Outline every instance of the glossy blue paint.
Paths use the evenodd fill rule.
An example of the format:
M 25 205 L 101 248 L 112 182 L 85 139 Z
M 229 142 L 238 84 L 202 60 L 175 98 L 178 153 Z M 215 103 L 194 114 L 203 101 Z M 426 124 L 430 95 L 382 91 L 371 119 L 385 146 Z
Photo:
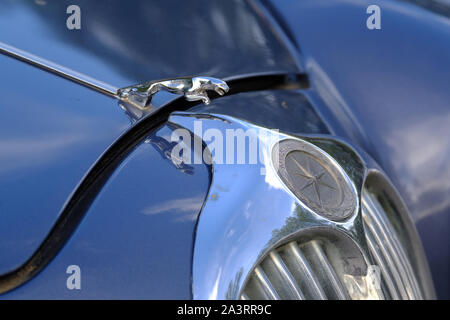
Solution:
M 61 209 L 90 167 L 116 138 L 129 127 L 129 121 L 115 100 L 6 56 L 0 54 L 0 86 L 2 94 L 0 100 L 0 232 L 0 274 L 13 270 L 25 262 L 38 247 L 58 217 Z
M 116 86 L 124 86 L 152 79 L 189 74 L 205 74 L 223 77 L 239 74 L 277 71 L 296 72 L 298 68 L 276 30 L 246 3 L 236 2 L 225 4 L 221 1 L 212 2 L 182 3 L 128 1 L 126 5 L 117 6 L 117 2 L 68 1 L 23 2 L 6 0 L 0 3 L 0 41 L 4 42 Z M 95 160 L 130 126 L 128 121 L 114 100 L 5 56 L 0 56 L 0 69 L 3 75 L 0 79 L 2 92 L 8 92 L 1 100 L 0 136 L 6 141 L 0 159 L 3 168 L 0 186 L 3 195 L 0 205 L 4 223 L 0 225 L 0 250 L 2 257 L 0 261 L 0 274 L 13 270 L 23 263 L 37 248 L 56 220 L 60 211 Z M 66 6 L 77 3 L 82 9 L 82 30 L 72 32 L 66 28 Z M 170 10 L 176 5 L 180 10 Z M 164 97 L 164 102 L 172 97 Z
M 125 2 L 113 1 L 67 0 L 25 1 L 5 0 L 0 2 L 0 41 L 4 42 L 70 68 L 117 87 L 123 87 L 156 79 L 203 74 L 219 78 L 244 74 L 277 71 L 294 72 L 298 71 L 295 61 L 289 53 L 277 30 L 265 21 L 253 7 L 243 1 L 224 1 L 220 0 L 208 1 L 179 1 L 175 0 L 163 1 L 150 1 L 130 0 Z M 70 5 L 78 5 L 81 10 L 81 30 L 69 30 L 66 26 L 66 8 Z
M 336 134 L 340 135 L 362 146 L 372 155 L 388 174 L 406 201 L 424 244 L 439 297 L 450 298 L 450 183 L 450 106 L 450 72 L 450 20 L 444 4 L 441 10 L 428 11 L 423 7 L 414 5 L 415 1 L 340 1 L 318 0 L 289 1 L 272 1 L 273 6 L 289 28 L 292 36 L 300 48 L 305 67 L 310 79 L 311 89 L 305 93 Z M 368 30 L 365 25 L 367 17 L 366 10 L 369 4 L 378 4 L 381 9 L 381 30 Z
M 5 299 L 43 299 L 91 299 L 95 298 L 128 299 L 191 299 L 191 259 L 196 221 L 208 191 L 210 182 L 210 168 L 204 164 L 192 164 L 188 171 L 174 165 L 166 155 L 170 153 L 175 143 L 171 143 L 170 137 L 176 127 L 166 125 L 150 135 L 132 151 L 130 155 L 120 164 L 97 197 L 75 233 L 57 257 L 36 277 L 25 285 L 2 296 Z M 66 286 L 66 268 L 71 264 L 79 265 L 82 274 L 81 290 L 68 290 Z
M 58 1 L 34 2 L 1 1 L 0 9 L 0 41 L 4 42 L 116 86 L 123 86 L 152 79 L 187 74 L 206 74 L 224 77 L 238 74 L 277 71 L 294 72 L 298 70 L 284 43 L 280 40 L 275 30 L 269 25 L 246 3 L 203 2 L 184 4 L 176 3 L 180 10 L 170 10 L 175 3 L 131 1 L 125 6 L 117 6 L 111 2 L 98 4 L 91 1 L 66 2 Z M 13 270 L 26 261 L 40 244 L 58 217 L 60 211 L 95 160 L 129 127 L 129 122 L 113 100 L 3 55 L 0 59 L 2 74 L 9 76 L 0 78 L 1 89 L 9 93 L 2 98 L 0 135 L 6 141 L 0 160 L 3 168 L 0 186 L 3 196 L 0 206 L 4 219 L 0 227 L 0 250 L 2 257 L 0 264 L 0 274 Z M 69 31 L 65 25 L 67 15 L 65 9 L 70 4 L 79 4 L 82 9 L 82 31 Z M 186 15 L 191 10 L 198 14 Z M 213 53 L 204 48 L 215 48 Z
M 317 133 L 324 134 L 329 133 L 329 130 L 317 113 L 312 105 L 301 92 L 292 90 L 268 90 L 266 91 L 248 92 L 230 96 L 225 96 L 208 105 L 202 104 L 188 110 L 191 112 L 222 114 L 245 120 L 261 126 L 295 134 L 306 133 Z
M 304 67 L 309 76 L 312 88 L 298 92 L 274 91 L 241 94 L 219 99 L 209 106 L 198 106 L 193 110 L 229 114 L 265 126 L 295 133 L 334 133 L 365 149 L 386 171 L 406 201 L 422 237 L 440 298 L 450 297 L 450 237 L 449 167 L 450 133 L 449 82 L 450 32 L 448 15 L 429 11 L 404 1 L 354 1 L 306 0 L 296 1 L 273 1 L 288 37 L 300 47 Z M 283 36 L 252 2 L 227 1 L 189 2 L 147 2 L 134 0 L 120 6 L 113 2 L 69 1 L 22 2 L 8 0 L 0 2 L 0 40 L 117 86 L 123 86 L 152 79 L 200 73 L 218 77 L 273 71 L 295 72 L 299 70 Z M 172 128 L 166 127 L 150 137 L 154 145 L 142 142 L 119 167 L 100 193 L 76 232 L 54 261 L 33 280 L 1 298 L 189 298 L 190 265 L 194 225 L 208 185 L 208 170 L 204 165 L 188 168 L 178 168 L 163 158 L 170 145 L 165 138 Z M 0 274 L 19 266 L 33 253 L 57 218 L 58 213 L 88 169 L 106 148 L 129 127 L 129 122 L 114 100 L 7 57 L 0 55 L 0 87 L 4 93 L 0 101 L 0 254 Z M 65 26 L 65 8 L 70 4 L 79 4 L 83 11 L 83 29 L 70 32 Z M 82 291 L 66 290 L 66 266 L 79 263 L 85 280 Z M 365 28 L 366 6 L 377 3 L 382 8 L 382 30 L 370 31 Z M 176 201 L 190 199 L 189 205 Z
M 24 285 L 0 297 L 4 299 L 41 298 L 65 299 L 110 298 L 154 298 L 191 299 L 191 264 L 195 225 L 210 184 L 210 168 L 204 164 L 175 166 L 168 157 L 175 143 L 170 141 L 170 135 L 177 127 L 168 123 L 140 143 L 118 167 L 99 194 L 71 239 L 53 261 L 36 277 Z M 199 112 L 215 112 L 246 117 L 242 110 L 252 113 L 262 109 L 274 117 L 254 119 L 259 123 L 305 133 L 328 133 L 327 129 L 311 106 L 300 93 L 279 90 L 243 93 L 215 100 L 208 106 L 194 108 Z M 67 290 L 66 285 L 66 267 L 72 264 L 78 264 L 82 271 L 82 290 Z M 279 109 L 286 110 L 286 118 L 279 114 Z

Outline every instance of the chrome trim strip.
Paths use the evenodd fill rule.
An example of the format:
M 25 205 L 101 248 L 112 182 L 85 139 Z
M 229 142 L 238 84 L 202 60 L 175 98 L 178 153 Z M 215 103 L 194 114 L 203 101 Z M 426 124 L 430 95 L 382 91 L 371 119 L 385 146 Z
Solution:
M 0 53 L 7 55 L 35 66 L 42 69 L 78 83 L 102 93 L 117 98 L 118 88 L 84 74 L 58 64 L 28 52 L 2 42 L 0 42 Z

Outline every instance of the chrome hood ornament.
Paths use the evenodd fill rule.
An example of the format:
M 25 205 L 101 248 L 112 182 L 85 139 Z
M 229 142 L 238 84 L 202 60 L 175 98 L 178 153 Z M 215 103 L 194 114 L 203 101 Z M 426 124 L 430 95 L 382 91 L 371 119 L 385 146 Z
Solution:
M 225 81 L 210 77 L 197 76 L 199 77 L 187 77 L 152 81 L 145 83 L 123 88 L 118 90 L 118 94 L 120 99 L 140 109 L 147 109 L 150 105 L 153 96 L 161 90 L 176 94 L 184 95 L 187 101 L 196 101 L 200 100 L 209 105 L 210 100 L 207 94 L 207 90 L 214 91 L 219 95 L 223 95 L 229 91 L 229 88 Z

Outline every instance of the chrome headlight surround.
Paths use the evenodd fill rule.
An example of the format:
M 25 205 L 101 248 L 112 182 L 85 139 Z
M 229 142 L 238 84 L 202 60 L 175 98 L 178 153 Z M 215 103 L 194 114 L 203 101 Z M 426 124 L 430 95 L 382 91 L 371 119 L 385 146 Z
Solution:
M 346 276 L 353 280 L 346 284 L 347 295 L 353 282 L 358 288 L 368 274 L 368 267 L 379 262 L 374 255 L 375 250 L 371 249 L 366 236 L 368 219 L 363 217 L 361 201 L 368 198 L 363 195 L 376 190 L 386 196 L 396 215 L 390 215 L 391 223 L 407 228 L 398 242 L 406 254 L 410 267 L 409 272 L 416 284 L 414 292 L 405 289 L 397 298 L 434 298 L 434 291 L 421 244 L 414 226 L 405 207 L 397 193 L 375 162 L 365 153 L 332 136 L 292 136 L 248 123 L 229 116 L 220 115 L 185 113 L 174 113 L 168 120 L 195 133 L 194 120 L 201 120 L 204 129 L 214 129 L 225 133 L 227 129 L 242 130 L 255 129 L 260 147 L 261 161 L 255 164 L 230 164 L 214 163 L 211 187 L 198 222 L 194 247 L 192 288 L 194 299 L 244 299 L 245 288 L 264 259 L 293 239 L 304 239 L 305 235 L 320 234 L 322 238 L 340 236 L 334 239 L 350 239 L 352 246 L 342 246 L 344 251 L 351 247 L 361 254 L 353 263 L 358 267 L 341 272 L 340 277 Z M 297 145 L 294 151 L 303 148 L 325 167 L 333 167 L 329 174 L 337 176 L 335 180 L 345 188 L 343 200 L 345 212 L 320 211 L 307 199 L 300 197 L 295 187 L 291 184 L 278 159 L 273 158 L 274 150 L 287 141 Z M 368 299 L 396 298 L 387 288 L 383 274 L 383 288 L 378 291 L 368 287 L 371 283 L 365 282 L 366 289 L 346 297 Z M 413 243 L 413 251 L 407 243 Z M 319 294 L 316 298 L 327 298 Z

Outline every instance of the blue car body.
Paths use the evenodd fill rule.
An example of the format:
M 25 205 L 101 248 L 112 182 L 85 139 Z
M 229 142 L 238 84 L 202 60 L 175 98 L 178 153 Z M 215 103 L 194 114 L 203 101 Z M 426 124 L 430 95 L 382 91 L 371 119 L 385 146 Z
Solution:
M 123 87 L 151 80 L 189 75 L 204 75 L 245 82 L 255 78 L 300 75 L 301 86 L 292 89 L 272 87 L 225 96 L 214 100 L 210 105 L 194 105 L 189 111 L 230 115 L 263 126 L 295 134 L 333 134 L 367 152 L 387 174 L 403 198 L 422 240 L 438 298 L 450 298 L 450 89 L 450 9 L 439 1 L 432 1 L 426 5 L 419 1 L 339 1 L 167 1 L 6 1 L 0 3 L 0 41 L 117 87 Z M 0 297 L 4 299 L 87 299 L 91 298 L 160 299 L 192 299 L 192 261 L 196 225 L 212 179 L 212 167 L 206 163 L 178 168 L 166 159 L 167 139 L 176 128 L 165 121 L 136 120 L 121 109 L 117 100 L 7 55 L 0 55 L 0 286 L 11 288 Z M 48 252 L 40 253 L 57 225 L 72 214 L 78 216 L 65 232 L 55 234 L 66 240 Z M 66 28 L 66 7 L 75 3 L 82 9 L 82 27 L 79 31 Z M 366 7 L 376 3 L 382 10 L 381 30 L 366 29 Z M 82 290 L 68 290 L 66 267 L 79 264 L 83 275 Z M 174 96 L 164 95 L 155 103 L 167 106 L 175 101 Z M 22 273 L 32 274 L 22 284 Z

